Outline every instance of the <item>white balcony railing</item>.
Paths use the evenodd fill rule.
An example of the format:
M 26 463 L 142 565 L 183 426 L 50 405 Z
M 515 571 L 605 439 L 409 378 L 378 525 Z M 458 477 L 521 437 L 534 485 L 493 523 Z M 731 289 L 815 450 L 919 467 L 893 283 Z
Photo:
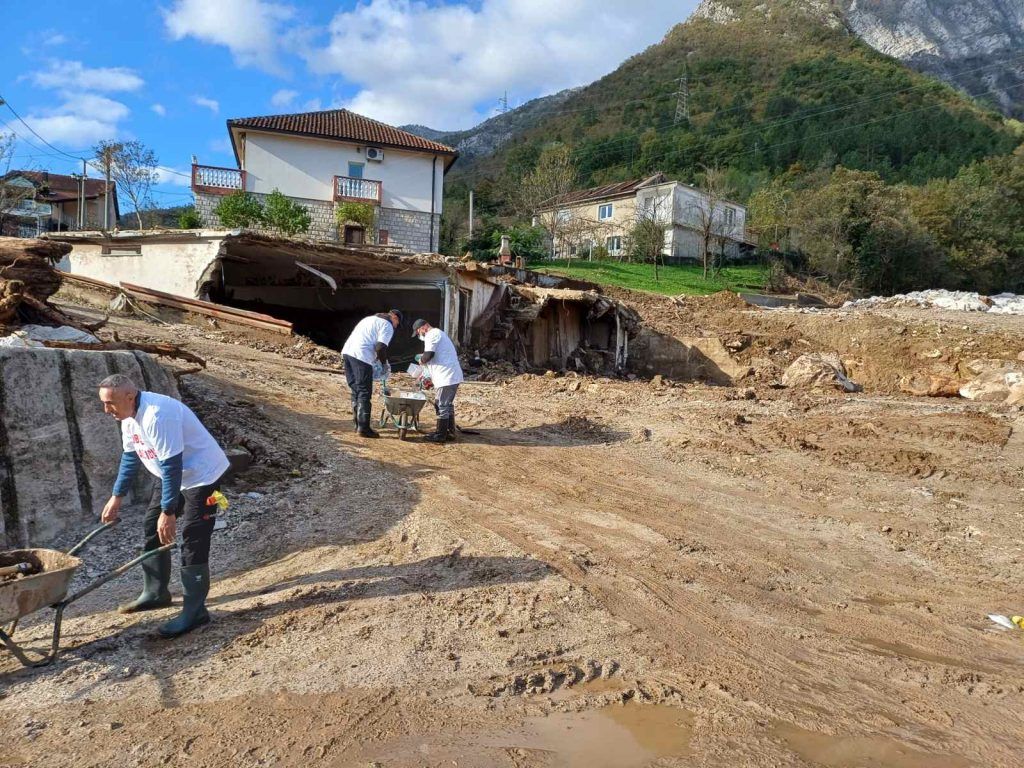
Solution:
M 194 192 L 204 192 L 212 194 L 227 195 L 237 191 L 245 189 L 246 172 L 238 169 L 199 165 L 193 164 L 192 169 L 192 188 Z
M 334 196 L 336 201 L 351 201 L 370 202 L 380 204 L 382 197 L 382 185 L 381 181 L 343 176 L 334 176 Z

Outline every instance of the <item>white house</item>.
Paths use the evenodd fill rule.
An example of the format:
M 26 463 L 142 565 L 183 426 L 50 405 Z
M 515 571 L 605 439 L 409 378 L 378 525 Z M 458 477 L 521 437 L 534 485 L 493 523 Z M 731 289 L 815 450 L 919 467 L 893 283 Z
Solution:
M 570 193 L 544 209 L 555 213 L 563 226 L 556 240 L 554 250 L 557 256 L 586 256 L 594 246 L 601 245 L 615 258 L 628 251 L 630 230 L 641 219 L 655 220 L 666 226 L 664 255 L 667 263 L 702 259 L 705 235 L 710 250 L 727 258 L 739 258 L 745 245 L 749 244 L 746 225 L 747 210 L 744 206 L 724 199 L 712 199 L 695 187 L 668 179 L 660 173 L 646 178 L 614 183 Z
M 205 227 L 219 226 L 214 210 L 223 196 L 242 189 L 260 198 L 276 189 L 308 208 L 313 221 L 309 235 L 318 239 L 400 245 L 417 252 L 438 250 L 444 176 L 458 156 L 454 149 L 343 109 L 316 112 L 231 119 L 227 125 L 238 168 L 225 168 L 193 164 L 192 183 L 197 209 Z M 371 204 L 376 212 L 373 232 L 355 224 L 336 226 L 335 210 L 347 201 Z

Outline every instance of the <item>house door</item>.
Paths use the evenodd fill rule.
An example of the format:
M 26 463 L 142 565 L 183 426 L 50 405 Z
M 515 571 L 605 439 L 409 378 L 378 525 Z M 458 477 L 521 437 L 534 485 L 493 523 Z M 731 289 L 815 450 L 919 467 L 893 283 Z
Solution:
M 344 243 L 354 245 L 363 244 L 365 241 L 365 231 L 363 227 L 347 225 L 344 229 Z

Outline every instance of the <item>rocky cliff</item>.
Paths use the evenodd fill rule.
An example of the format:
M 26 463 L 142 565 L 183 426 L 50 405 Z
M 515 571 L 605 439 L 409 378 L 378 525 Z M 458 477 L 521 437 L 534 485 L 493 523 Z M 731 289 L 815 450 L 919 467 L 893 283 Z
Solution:
M 839 9 L 848 28 L 875 49 L 908 63 L 915 68 L 935 75 L 1016 117 L 1024 117 L 1024 3 L 1019 0 L 840 0 Z

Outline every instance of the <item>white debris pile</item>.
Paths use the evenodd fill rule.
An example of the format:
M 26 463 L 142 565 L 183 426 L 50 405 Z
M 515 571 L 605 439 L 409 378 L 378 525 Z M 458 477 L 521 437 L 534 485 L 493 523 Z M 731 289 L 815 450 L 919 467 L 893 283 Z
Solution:
M 32 348 L 45 347 L 44 341 L 69 342 L 73 343 L 96 344 L 100 343 L 99 339 L 91 334 L 69 326 L 52 327 L 28 324 L 20 327 L 11 334 L 0 338 L 0 347 Z
M 885 297 L 879 296 L 849 301 L 843 305 L 843 309 L 882 307 L 920 307 L 975 312 L 990 312 L 996 314 L 1024 315 L 1024 296 L 1011 293 L 1004 293 L 992 296 L 987 296 L 972 292 L 937 289 L 935 290 L 919 291 Z

